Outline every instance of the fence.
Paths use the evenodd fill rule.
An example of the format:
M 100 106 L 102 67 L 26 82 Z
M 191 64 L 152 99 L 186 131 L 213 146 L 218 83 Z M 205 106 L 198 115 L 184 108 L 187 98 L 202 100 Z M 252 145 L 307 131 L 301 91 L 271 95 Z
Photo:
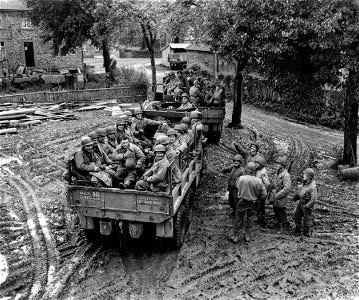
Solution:
M 22 94 L 14 94 L 12 95 L 0 96 L 0 104 L 9 103 L 52 103 L 75 102 L 91 102 L 101 100 L 112 99 L 116 99 L 122 102 L 137 102 L 146 100 L 146 92 L 141 90 L 128 87 L 117 87 L 115 88 L 104 88 L 96 89 L 78 90 L 70 91 L 42 92 L 38 92 Z

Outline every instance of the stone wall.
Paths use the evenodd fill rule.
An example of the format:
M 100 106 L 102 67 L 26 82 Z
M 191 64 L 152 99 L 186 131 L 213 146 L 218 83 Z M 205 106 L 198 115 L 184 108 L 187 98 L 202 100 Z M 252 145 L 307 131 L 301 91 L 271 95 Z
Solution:
M 13 11 L 1 12 L 0 10 L 0 15 L 3 21 L 2 28 L 0 28 L 0 43 L 4 41 L 5 49 L 5 56 L 6 60 L 1 62 L 0 63 L 4 67 L 9 68 L 10 73 L 15 71 L 16 67 L 20 64 L 25 64 L 25 59 L 24 42 L 32 42 L 34 50 L 35 68 L 41 68 L 48 69 L 52 67 L 75 67 L 82 68 L 82 54 L 80 49 L 73 54 L 64 56 L 54 56 L 50 43 L 45 43 L 41 40 L 39 30 L 33 27 L 27 28 L 23 28 L 22 23 L 25 12 L 19 12 Z M 0 57 L 1 61 L 4 57 Z

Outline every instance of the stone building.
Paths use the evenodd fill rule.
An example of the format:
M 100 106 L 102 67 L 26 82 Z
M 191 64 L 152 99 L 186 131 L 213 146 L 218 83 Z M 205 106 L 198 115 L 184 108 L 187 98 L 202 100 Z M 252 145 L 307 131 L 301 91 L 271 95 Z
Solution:
M 33 26 L 27 16 L 28 9 L 23 0 L 0 0 L 0 66 L 8 69 L 12 74 L 19 65 L 23 65 L 28 67 L 28 69 L 41 68 L 48 70 L 56 68 L 64 68 L 69 67 L 82 69 L 82 53 L 81 48 L 73 54 L 62 56 L 54 56 L 53 51 L 51 47 L 51 43 L 44 43 L 41 39 L 39 29 Z

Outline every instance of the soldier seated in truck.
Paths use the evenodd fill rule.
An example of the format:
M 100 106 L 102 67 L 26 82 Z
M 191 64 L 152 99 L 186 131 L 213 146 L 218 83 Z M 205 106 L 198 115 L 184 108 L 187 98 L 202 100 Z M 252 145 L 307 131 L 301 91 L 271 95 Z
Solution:
M 105 152 L 102 147 L 102 145 L 99 141 L 99 136 L 97 132 L 97 130 L 89 133 L 88 135 L 91 139 L 93 142 L 93 150 L 95 154 L 99 157 L 101 165 L 105 167 L 104 171 L 110 175 L 113 176 L 115 173 L 114 168 L 112 165 L 112 161 Z M 105 134 L 105 130 L 102 129 L 100 132 Z M 103 139 L 103 137 L 100 138 Z
M 169 137 L 167 136 L 163 136 L 159 141 L 159 143 L 165 147 L 166 151 L 166 156 L 170 165 L 174 163 L 172 170 L 172 174 L 171 175 L 173 184 L 181 183 L 182 173 L 179 167 L 178 161 L 174 162 L 176 159 L 178 155 L 174 149 L 173 149 L 171 141 Z
M 87 178 L 87 179 L 92 185 L 99 186 L 105 185 L 106 186 L 112 186 L 112 181 L 108 173 L 103 172 L 101 171 L 106 169 L 107 166 L 101 165 L 101 161 L 99 157 L 94 153 L 93 148 L 93 142 L 90 137 L 87 136 L 82 138 L 81 143 L 81 148 L 75 153 L 74 158 L 74 163 L 75 161 L 74 167 L 75 171 Z
M 145 130 L 147 126 L 158 126 L 162 123 L 161 122 L 143 117 L 143 113 L 141 109 L 140 108 L 136 108 L 133 113 L 134 117 L 132 119 L 132 126 L 134 131 L 133 135 L 137 140 L 138 145 L 143 148 L 150 147 L 151 147 L 151 142 L 145 135 Z
M 134 188 L 135 183 L 138 178 L 143 174 L 144 168 L 145 156 L 139 147 L 134 144 L 130 143 L 127 137 L 124 137 L 121 142 L 119 146 L 115 149 L 116 157 L 120 163 L 114 176 L 114 180 L 117 186 L 122 189 L 130 188 Z
M 168 160 L 166 156 L 166 148 L 162 145 L 157 145 L 154 149 L 155 161 L 152 167 L 144 173 L 140 180 L 136 184 L 136 190 L 145 190 L 158 191 L 166 189 L 168 185 L 167 181 L 167 177 L 166 177 L 169 164 Z
M 180 109 L 190 109 L 194 107 L 192 103 L 190 102 L 189 101 L 189 95 L 187 93 L 183 93 L 185 94 L 182 94 L 181 105 L 177 108 Z

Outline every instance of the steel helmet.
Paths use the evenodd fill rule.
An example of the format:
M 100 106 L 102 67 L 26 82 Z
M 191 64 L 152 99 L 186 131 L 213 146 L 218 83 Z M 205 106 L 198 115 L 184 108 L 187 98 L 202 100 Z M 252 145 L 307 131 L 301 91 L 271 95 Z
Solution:
M 133 114 L 134 116 L 138 114 L 143 114 L 143 112 L 141 108 L 135 108 L 133 112 Z
M 174 135 L 177 137 L 179 133 L 178 134 L 178 130 L 177 132 L 176 130 L 171 128 L 171 130 L 170 128 L 167 132 L 167 136 Z
M 128 117 L 132 116 L 132 115 L 131 111 L 127 111 L 129 110 L 125 111 L 124 110 L 124 115 L 127 115 Z
M 99 137 L 105 137 L 106 135 L 106 129 L 104 128 L 100 128 L 96 130 L 95 131 Z
M 124 118 L 120 118 L 116 120 L 116 126 L 119 125 L 126 125 L 126 122 Z
M 279 157 L 278 159 L 277 157 L 276 163 L 280 164 L 286 167 L 288 162 L 287 163 L 287 158 L 285 157 Z
M 264 157 L 260 156 L 259 155 L 255 161 L 256 162 L 257 162 L 264 167 L 265 167 L 266 163 L 266 161 Z
M 234 156 L 233 160 L 240 161 L 242 164 L 244 160 L 244 159 L 242 155 L 238 154 Z
M 173 129 L 177 131 L 182 134 L 183 134 L 183 129 L 180 124 L 176 124 Z
M 182 96 L 182 98 L 187 98 L 189 101 L 190 98 L 188 94 L 187 93 L 183 93 Z
M 186 116 L 181 119 L 181 123 L 183 123 L 189 125 L 191 122 L 190 118 Z
M 303 172 L 308 175 L 309 178 L 312 179 L 313 179 L 315 175 L 315 171 L 311 168 L 306 168 Z
M 201 117 L 202 116 L 201 112 L 200 112 L 197 110 L 193 111 L 190 113 L 190 118 L 193 119 L 197 119 Z
M 106 132 L 106 135 L 113 134 L 117 133 L 116 132 L 116 130 L 115 126 L 109 126 L 105 128 Z
M 195 126 L 195 130 L 198 131 L 203 131 L 203 124 L 198 124 Z
M 154 152 L 166 152 L 166 151 L 165 147 L 161 144 L 154 147 Z
M 248 174 L 256 174 L 256 166 L 254 162 L 250 162 L 246 165 L 245 170 L 246 170 Z
M 171 143 L 171 142 L 168 136 L 161 136 L 159 139 L 159 143 L 163 145 L 166 145 Z
M 86 137 L 82 137 L 81 142 L 82 147 L 89 145 L 93 145 L 93 141 L 92 140 L 89 136 L 84 136 Z
M 188 131 L 188 125 L 184 123 L 181 123 L 180 125 L 184 133 L 187 133 Z
M 94 131 L 92 131 L 88 133 L 88 137 L 90 137 L 93 141 L 93 139 L 98 138 L 98 134 Z

